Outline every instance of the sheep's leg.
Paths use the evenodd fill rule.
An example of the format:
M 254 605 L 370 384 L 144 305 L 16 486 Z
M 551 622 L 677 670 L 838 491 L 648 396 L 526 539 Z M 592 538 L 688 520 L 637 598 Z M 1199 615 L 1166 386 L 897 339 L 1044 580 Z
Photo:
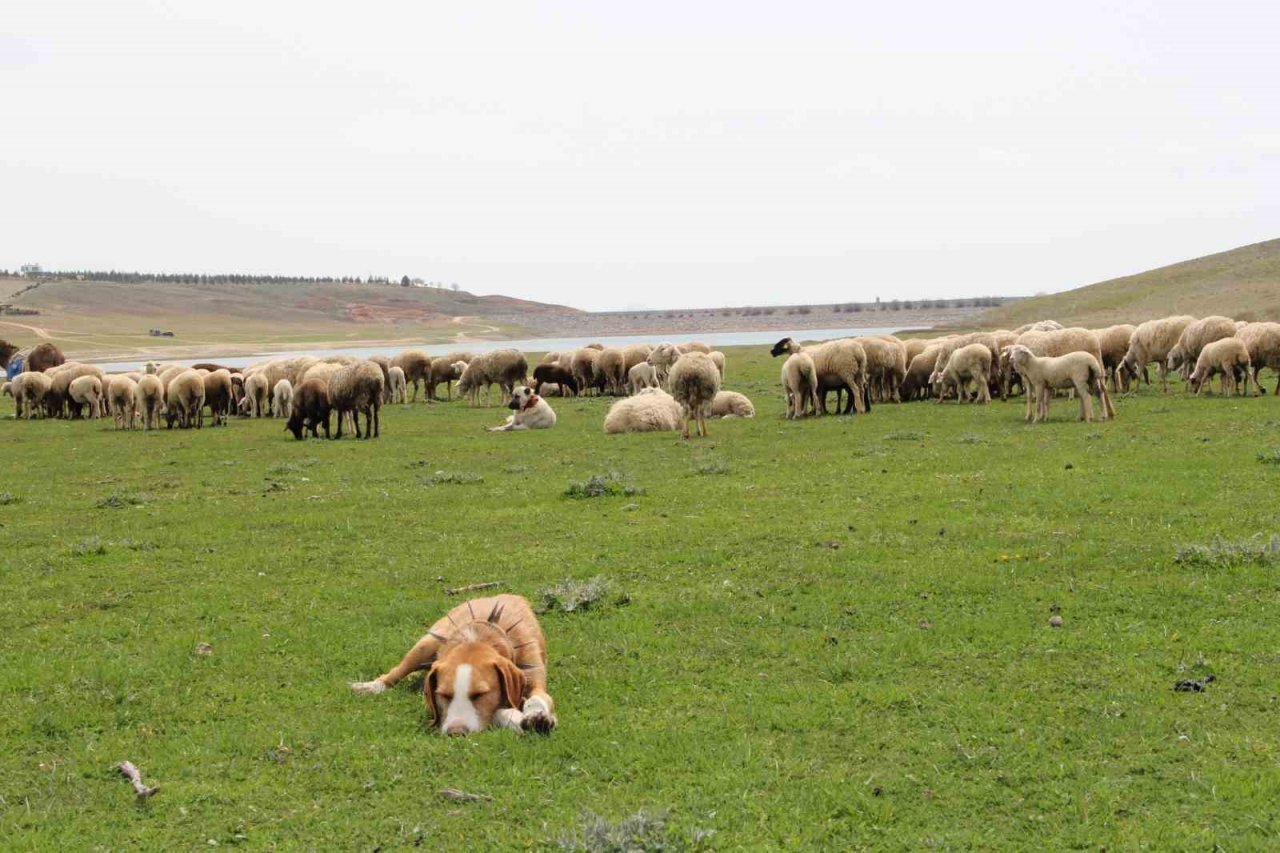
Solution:
M 343 411 L 339 410 L 337 414 L 337 420 L 336 439 L 341 439 L 343 435 L 344 413 Z

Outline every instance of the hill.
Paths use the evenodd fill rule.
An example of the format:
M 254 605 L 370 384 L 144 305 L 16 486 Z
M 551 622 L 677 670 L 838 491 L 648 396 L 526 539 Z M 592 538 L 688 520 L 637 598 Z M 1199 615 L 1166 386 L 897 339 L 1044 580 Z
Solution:
M 1066 324 L 1096 327 L 1124 322 L 1136 323 L 1161 316 L 1184 313 L 1199 316 L 1221 314 L 1244 320 L 1280 320 L 1280 239 L 1272 240 L 1062 292 L 1013 302 L 983 313 L 975 322 L 984 327 L 1010 328 L 1040 319 L 1054 319 Z

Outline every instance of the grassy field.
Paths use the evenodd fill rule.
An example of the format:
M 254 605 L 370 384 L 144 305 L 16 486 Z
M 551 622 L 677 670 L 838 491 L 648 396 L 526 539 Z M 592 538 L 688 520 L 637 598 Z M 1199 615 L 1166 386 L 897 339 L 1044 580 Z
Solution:
M 1280 240 L 1273 240 L 1063 292 L 1009 303 L 980 315 L 973 323 L 975 328 L 1011 328 L 1041 319 L 1056 319 L 1065 324 L 1098 327 L 1119 323 L 1133 323 L 1174 314 L 1202 316 L 1221 314 L 1244 320 L 1280 320 Z
M 205 849 L 214 844 L 260 849 L 540 848 L 574 835 L 594 815 L 616 822 L 642 812 L 667 818 L 648 838 L 673 848 L 1030 848 L 1275 849 L 1280 833 L 1279 563 L 1218 549 L 1197 559 L 1174 560 L 1183 546 L 1276 533 L 1280 466 L 1258 459 L 1280 447 L 1280 399 L 1141 395 L 1119 399 L 1116 423 L 1076 424 L 1073 402 L 1057 401 L 1049 425 L 1024 426 L 1019 403 L 878 406 L 869 417 L 782 421 L 775 362 L 757 349 L 729 352 L 730 385 L 756 399 L 757 419 L 711 423 L 711 438 L 683 443 L 671 434 L 604 436 L 605 400 L 555 401 L 561 424 L 549 433 L 490 435 L 480 431 L 505 413 L 450 404 L 389 408 L 378 442 L 293 442 L 275 421 L 239 421 L 222 430 L 118 434 L 100 422 L 0 422 L 5 458 L 0 503 L 0 846 L 10 849 Z M 553 583 L 603 577 L 611 591 L 591 610 L 544 615 L 561 726 L 549 739 L 498 732 L 452 740 L 427 732 L 416 682 L 377 698 L 351 696 L 346 683 L 381 673 L 454 601 L 443 588 L 493 579 L 532 599 Z M 638 493 L 583 499 L 565 497 L 569 483 L 612 472 Z M 113 765 L 128 758 L 161 793 L 140 805 Z M 1216 675 L 1203 693 L 1173 692 L 1176 680 Z M 493 798 L 472 804 L 441 799 L 447 786 Z

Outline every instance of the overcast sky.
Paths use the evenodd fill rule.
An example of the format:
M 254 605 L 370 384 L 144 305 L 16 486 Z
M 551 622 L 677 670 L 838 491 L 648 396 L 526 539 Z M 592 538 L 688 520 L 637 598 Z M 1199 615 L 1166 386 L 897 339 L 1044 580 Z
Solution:
M 409 276 L 586 308 L 705 306 L 1028 293 L 1059 290 L 1280 235 L 1280 4 L 1272 2 L 970 2 L 964 3 L 698 2 L 324 3 L 15 0 L 0 20 L 0 267 L 38 261 L 47 267 Z

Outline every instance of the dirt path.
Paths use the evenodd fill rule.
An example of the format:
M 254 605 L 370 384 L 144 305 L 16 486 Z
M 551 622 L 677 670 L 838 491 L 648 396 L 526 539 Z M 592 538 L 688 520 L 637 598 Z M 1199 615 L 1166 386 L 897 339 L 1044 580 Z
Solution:
M 24 329 L 34 334 L 41 339 L 51 339 L 53 336 L 47 333 L 45 329 L 40 327 L 6 320 L 0 320 L 0 325 L 12 326 L 18 328 Z

